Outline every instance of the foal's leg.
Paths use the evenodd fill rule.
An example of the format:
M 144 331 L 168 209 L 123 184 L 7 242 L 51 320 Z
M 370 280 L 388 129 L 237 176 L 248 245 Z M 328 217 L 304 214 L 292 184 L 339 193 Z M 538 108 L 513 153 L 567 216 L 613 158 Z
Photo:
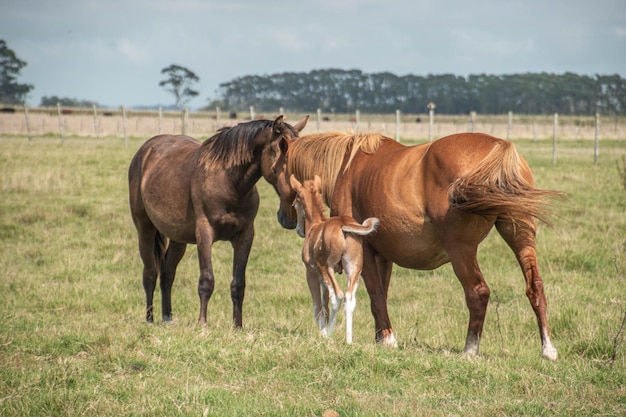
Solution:
M 345 293 L 345 298 L 344 311 L 346 319 L 346 342 L 351 345 L 352 341 L 353 315 L 356 308 L 356 293 L 358 286 L 358 282 L 360 270 L 355 264 L 349 261 L 344 263 L 344 269 L 348 278 L 348 287 Z
M 177 266 L 186 251 L 186 244 L 172 241 L 170 240 L 165 256 L 160 276 L 160 283 L 162 302 L 162 320 L 165 322 L 172 320 L 171 291 L 175 276 Z
M 234 252 L 233 261 L 233 277 L 231 283 L 231 297 L 233 305 L 233 323 L 235 327 L 242 328 L 242 310 L 245 291 L 246 280 L 245 275 L 246 267 L 254 236 L 254 228 L 252 224 L 246 230 L 242 232 L 234 239 L 231 242 Z
M 527 225 L 521 224 L 514 226 L 509 222 L 497 221 L 496 226 L 497 230 L 514 252 L 520 265 L 526 281 L 526 293 L 537 319 L 542 343 L 542 356 L 547 359 L 556 360 L 558 356 L 557 349 L 551 344 L 550 335 L 546 312 L 547 306 L 546 300 L 543 289 L 543 282 L 540 276 L 538 269 L 535 245 L 535 231 L 530 229 Z
M 327 326 L 324 330 L 327 336 L 330 336 L 333 332 L 336 321 L 337 315 L 343 301 L 344 294 L 336 283 L 334 275 L 334 266 L 325 266 L 320 265 L 320 269 L 322 272 L 322 285 L 327 288 L 331 308 Z M 338 291 L 334 291 L 336 287 Z
M 322 298 L 321 289 L 321 278 L 315 269 L 308 264 L 306 264 L 306 276 L 307 282 L 312 298 L 314 319 L 319 329 L 325 337 L 324 329 L 326 328 L 328 309 L 324 309 Z M 328 298 L 326 290 L 326 300 Z

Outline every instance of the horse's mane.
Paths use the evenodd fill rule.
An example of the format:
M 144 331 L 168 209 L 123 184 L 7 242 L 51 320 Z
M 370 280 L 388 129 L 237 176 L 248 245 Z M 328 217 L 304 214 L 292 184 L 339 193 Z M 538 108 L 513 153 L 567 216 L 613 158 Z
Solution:
M 290 145 L 288 158 L 288 171 L 301 181 L 313 178 L 316 174 L 322 178 L 322 188 L 321 192 L 325 202 L 329 207 L 333 195 L 335 183 L 340 172 L 346 155 L 349 150 L 349 156 L 344 168 L 344 172 L 348 169 L 354 157 L 359 150 L 369 154 L 375 153 L 383 138 L 382 134 L 378 133 L 370 134 L 351 134 L 340 132 L 326 132 L 307 135 L 296 140 Z
M 205 165 L 210 164 L 220 164 L 223 169 L 226 169 L 250 163 L 253 158 L 253 154 L 256 136 L 264 129 L 272 126 L 273 121 L 263 119 L 238 124 L 233 127 L 225 127 L 218 130 L 216 134 L 204 141 L 201 146 L 200 163 Z M 283 126 L 287 129 L 294 130 L 291 126 L 285 123 Z

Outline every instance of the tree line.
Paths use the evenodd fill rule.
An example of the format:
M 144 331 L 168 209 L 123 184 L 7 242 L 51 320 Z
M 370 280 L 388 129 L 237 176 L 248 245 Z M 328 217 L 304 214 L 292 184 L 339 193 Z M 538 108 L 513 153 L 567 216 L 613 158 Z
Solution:
M 349 113 L 357 110 L 368 113 L 390 113 L 399 110 L 404 113 L 425 113 L 428 103 L 434 103 L 438 112 L 446 114 L 466 114 L 472 111 L 487 114 L 498 114 L 510 111 L 523 114 L 593 114 L 597 112 L 613 115 L 623 114 L 626 108 L 626 80 L 618 75 L 599 75 L 591 76 L 574 74 L 528 73 L 505 75 L 477 74 L 466 77 L 450 74 L 420 76 L 411 74 L 399 76 L 389 72 L 365 73 L 359 70 L 321 69 L 308 72 L 287 72 L 268 75 L 252 75 L 239 77 L 219 85 L 218 98 L 210 103 L 207 108 L 219 107 L 226 110 L 245 111 L 251 106 L 260 111 L 275 111 L 280 107 L 293 111 L 312 111 L 319 109 L 326 113 Z

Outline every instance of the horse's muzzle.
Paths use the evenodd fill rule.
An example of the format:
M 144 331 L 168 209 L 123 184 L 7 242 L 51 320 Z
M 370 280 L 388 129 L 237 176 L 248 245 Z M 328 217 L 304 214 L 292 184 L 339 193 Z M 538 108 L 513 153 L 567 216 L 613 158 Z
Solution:
M 281 210 L 278 210 L 277 214 L 277 218 L 279 223 L 283 228 L 288 229 L 290 230 L 295 228 L 297 224 L 297 220 L 290 220 L 286 214 Z

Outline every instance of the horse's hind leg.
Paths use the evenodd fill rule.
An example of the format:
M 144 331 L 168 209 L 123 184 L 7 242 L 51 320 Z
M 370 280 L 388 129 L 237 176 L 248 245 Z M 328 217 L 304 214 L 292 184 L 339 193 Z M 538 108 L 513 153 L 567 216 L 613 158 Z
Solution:
M 138 240 L 139 252 L 143 265 L 142 280 L 144 289 L 146 296 L 146 320 L 149 324 L 153 322 L 153 298 L 161 260 L 160 259 L 161 250 L 164 250 L 164 241 L 157 229 L 148 221 L 141 222 L 137 220 Z
M 160 283 L 162 302 L 162 320 L 166 322 L 172 320 L 171 291 L 176 272 L 177 266 L 184 254 L 186 249 L 186 244 L 172 241 L 170 241 L 168 247 L 162 267 L 160 278 Z
M 542 354 L 545 359 L 556 360 L 558 356 L 557 350 L 551 343 L 546 311 L 547 307 L 546 299 L 543 289 L 543 282 L 538 270 L 535 243 L 535 231 L 528 226 L 521 223 L 514 226 L 511 222 L 498 221 L 495 226 L 500 234 L 514 252 L 520 265 L 526 281 L 526 293 L 537 319 L 542 343 Z

